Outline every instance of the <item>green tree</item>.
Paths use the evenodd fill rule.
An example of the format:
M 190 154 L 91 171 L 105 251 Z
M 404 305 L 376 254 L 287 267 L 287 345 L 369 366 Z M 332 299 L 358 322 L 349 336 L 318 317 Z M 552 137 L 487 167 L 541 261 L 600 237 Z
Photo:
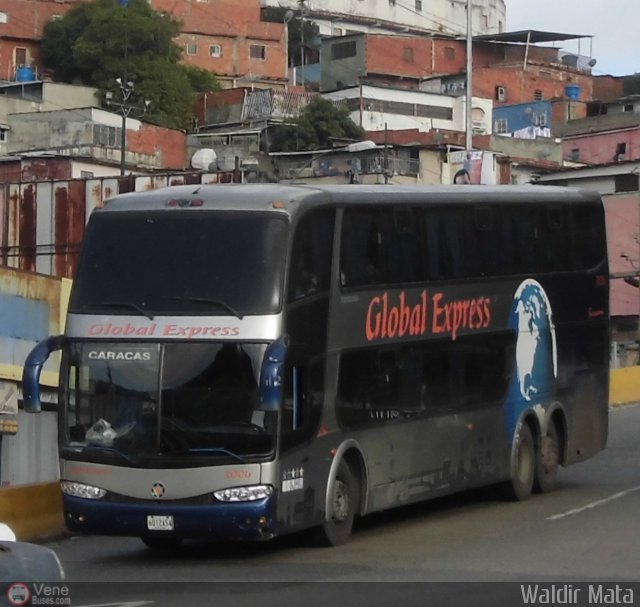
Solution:
M 59 20 L 49 22 L 44 29 L 41 45 L 41 55 L 44 65 L 51 70 L 56 81 L 94 86 L 100 90 L 103 96 L 109 91 L 117 101 L 120 93 L 116 78 L 135 83 L 129 102 L 142 108 L 146 99 L 150 101 L 144 120 L 172 128 L 186 128 L 190 125 L 193 103 L 197 92 L 220 89 L 216 77 L 205 70 L 181 64 L 182 50 L 173 40 L 179 32 L 180 24 L 169 16 L 153 11 L 146 0 L 131 0 L 127 7 L 114 0 L 95 0 L 90 2 L 80 3 Z
M 365 131 L 351 120 L 348 109 L 344 107 L 337 107 L 330 101 L 320 96 L 316 96 L 300 113 L 295 123 L 276 127 L 271 134 L 271 151 L 286 151 L 311 150 L 331 147 L 336 140 L 357 141 L 362 140 Z
M 623 82 L 623 95 L 629 95 L 640 94 L 640 73 L 635 73 L 635 74 L 624 77 Z

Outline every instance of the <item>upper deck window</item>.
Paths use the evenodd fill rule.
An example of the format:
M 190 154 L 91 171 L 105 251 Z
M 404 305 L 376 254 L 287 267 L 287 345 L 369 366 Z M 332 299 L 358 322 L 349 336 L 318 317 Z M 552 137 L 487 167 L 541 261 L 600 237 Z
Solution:
M 96 313 L 99 309 L 109 313 L 130 315 L 138 313 L 219 316 L 227 315 L 272 314 L 280 309 L 288 223 L 284 218 L 273 214 L 253 212 L 163 211 L 148 212 L 95 213 L 89 223 L 70 306 L 72 312 Z

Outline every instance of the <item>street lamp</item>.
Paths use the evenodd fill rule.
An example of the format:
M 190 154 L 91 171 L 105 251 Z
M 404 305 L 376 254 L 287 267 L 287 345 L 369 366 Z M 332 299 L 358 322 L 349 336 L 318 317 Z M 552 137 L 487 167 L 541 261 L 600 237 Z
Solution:
M 135 110 L 140 112 L 140 116 L 144 114 L 148 108 L 150 101 L 145 100 L 143 109 L 129 103 L 135 87 L 133 82 L 117 77 L 116 82 L 120 91 L 121 102 L 113 102 L 113 95 L 110 91 L 106 91 L 105 98 L 108 105 L 118 108 L 122 117 L 120 148 L 120 175 L 125 175 L 126 157 L 126 121 L 128 116 Z

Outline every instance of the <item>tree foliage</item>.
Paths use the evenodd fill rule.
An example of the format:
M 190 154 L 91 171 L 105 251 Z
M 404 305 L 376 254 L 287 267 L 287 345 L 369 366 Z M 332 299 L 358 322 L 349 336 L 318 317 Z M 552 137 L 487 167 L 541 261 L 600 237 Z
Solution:
M 271 151 L 289 151 L 321 149 L 331 147 L 336 140 L 345 141 L 357 141 L 362 140 L 365 131 L 353 122 L 346 107 L 337 107 L 330 101 L 317 95 L 300 113 L 296 121 L 292 124 L 279 126 L 274 129 L 271 135 Z
M 640 73 L 633 73 L 635 74 L 624 77 L 623 82 L 623 95 L 629 95 L 640 94 Z
M 114 101 L 118 101 L 121 92 L 116 79 L 133 83 L 134 87 L 129 103 L 143 109 L 145 100 L 150 101 L 144 119 L 171 128 L 188 128 L 191 121 L 192 108 L 196 92 L 217 90 L 219 85 L 214 75 L 205 70 L 181 64 L 182 50 L 173 40 L 179 32 L 180 24 L 169 16 L 154 11 L 145 0 L 131 0 L 127 7 L 114 0 L 94 0 L 80 3 L 59 20 L 49 22 L 44 29 L 41 45 L 41 55 L 44 65 L 52 71 L 54 80 L 97 87 L 103 95 L 110 91 Z

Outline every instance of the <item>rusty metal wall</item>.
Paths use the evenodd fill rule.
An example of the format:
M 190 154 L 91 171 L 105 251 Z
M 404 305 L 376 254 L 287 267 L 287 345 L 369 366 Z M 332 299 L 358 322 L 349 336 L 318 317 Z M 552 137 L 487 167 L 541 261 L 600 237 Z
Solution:
M 6 267 L 58 277 L 72 278 L 75 274 L 79 251 L 87 221 L 93 209 L 102 205 L 104 201 L 120 193 L 162 188 L 171 185 L 239 182 L 241 176 L 236 172 L 219 173 L 190 173 L 151 175 L 129 175 L 122 177 L 98 178 L 0 184 L 0 265 Z

